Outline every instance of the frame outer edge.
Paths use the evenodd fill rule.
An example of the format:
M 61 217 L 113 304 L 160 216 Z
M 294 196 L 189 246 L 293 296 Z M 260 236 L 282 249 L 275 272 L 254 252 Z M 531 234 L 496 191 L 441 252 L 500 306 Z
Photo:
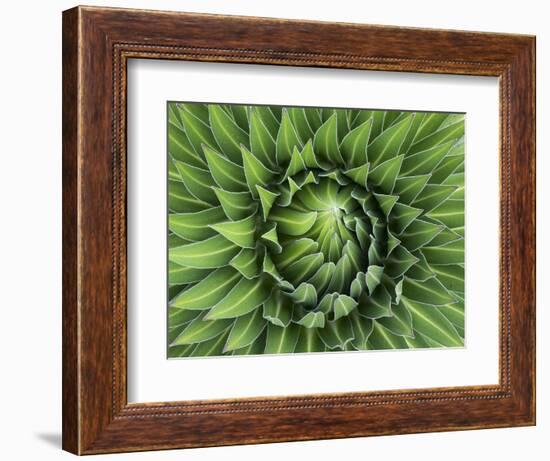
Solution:
M 78 250 L 79 192 L 79 111 L 80 99 L 79 76 L 80 8 L 74 8 L 63 12 L 62 17 L 62 262 L 62 382 L 62 449 L 75 454 L 80 454 L 80 373 L 78 320 L 79 316 L 78 310 L 79 262 Z
M 117 385 L 117 372 L 112 372 L 106 356 L 117 349 L 113 339 L 117 327 L 110 322 L 107 280 L 118 267 L 110 267 L 106 258 L 100 259 L 94 247 L 99 244 L 106 253 L 105 242 L 113 236 L 112 217 L 100 206 L 119 188 L 115 178 L 107 168 L 109 147 L 102 134 L 97 140 L 89 137 L 101 128 L 105 134 L 112 127 L 107 104 L 116 94 L 107 77 L 113 65 L 111 50 L 126 35 L 143 40 L 139 33 L 150 33 L 152 28 L 140 17 L 146 13 L 132 10 L 77 7 L 63 13 L 63 449 L 76 454 L 87 454 L 250 443 L 258 443 L 446 430 L 459 430 L 534 424 L 534 318 L 522 318 L 513 322 L 522 337 L 528 339 L 519 358 L 513 357 L 517 385 L 514 399 L 503 400 L 499 418 L 489 421 L 483 419 L 483 412 L 495 407 L 487 397 L 464 404 L 478 422 L 462 418 L 438 428 L 432 425 L 386 427 L 379 430 L 364 429 L 362 418 L 371 413 L 365 409 L 340 432 L 329 432 L 315 424 L 332 419 L 342 420 L 345 410 L 319 405 L 311 409 L 296 406 L 298 413 L 282 412 L 280 418 L 268 409 L 253 413 L 180 415 L 122 415 L 118 406 L 120 397 L 110 393 Z M 498 59 L 485 57 L 490 50 L 480 51 L 477 42 L 468 35 L 466 43 L 491 64 L 517 62 L 519 52 L 522 60 L 521 70 L 531 72 L 534 66 L 534 40 L 525 37 L 484 35 L 489 45 L 498 52 L 507 42 L 509 46 Z M 527 85 L 518 96 L 533 105 L 526 110 L 527 135 L 523 142 L 526 167 L 520 183 L 529 183 L 523 199 L 524 211 L 534 213 L 534 173 L 534 81 L 524 75 Z M 237 45 L 241 42 L 239 30 L 247 18 L 164 13 L 161 18 L 175 16 L 192 24 L 203 17 L 212 22 L 231 19 L 229 30 L 238 36 Z M 193 430 L 196 422 L 199 433 L 185 441 L 173 443 L 167 430 L 165 416 L 173 417 L 172 432 Z M 332 28 L 335 24 L 261 19 L 275 28 L 295 26 Z M 311 410 L 321 417 L 300 433 L 289 432 L 298 417 L 306 422 Z M 142 47 L 152 47 L 156 38 L 161 46 L 170 47 L 167 41 L 183 42 L 178 32 L 173 36 L 149 37 Z M 457 405 L 459 399 L 452 397 L 447 405 L 425 399 L 426 411 L 441 410 Z M 526 233 L 525 247 L 529 249 L 528 262 L 534 262 L 534 229 Z M 456 47 L 458 36 L 452 31 L 430 32 L 447 38 L 446 47 Z M 263 44 L 258 52 L 275 53 L 274 60 L 284 62 L 286 54 L 300 56 L 296 51 L 282 51 L 282 58 Z M 409 405 L 423 400 L 418 399 L 413 402 L 396 402 L 397 410 L 407 413 L 414 410 Z M 209 439 L 214 423 L 221 424 L 222 434 L 216 441 Z M 534 293 L 527 296 L 529 314 L 534 314 Z M 336 58 L 329 55 L 327 67 L 338 67 Z M 534 266 L 525 276 L 533 287 Z M 196 53 L 203 45 L 201 40 L 192 38 Z M 398 57 L 397 70 L 407 69 L 402 58 Z M 428 72 L 443 72 L 450 62 L 443 67 L 436 67 Z M 151 439 L 160 433 L 169 443 Z M 139 22 L 130 28 L 123 25 L 137 18 Z M 230 57 L 231 62 L 244 61 L 240 55 Z M 216 60 L 214 53 L 198 60 Z M 534 214 L 526 221 L 534 226 Z M 355 44 L 360 56 L 363 45 Z M 319 64 L 321 54 L 311 60 Z M 257 433 L 249 430 L 263 425 Z M 459 59 L 453 65 L 466 64 Z M 417 36 L 421 31 L 408 30 Z M 230 43 L 229 49 L 239 49 Z M 254 50 L 239 50 L 247 54 Z M 379 36 L 382 29 L 374 28 Z M 276 435 L 270 432 L 280 428 Z M 422 54 L 418 60 L 426 61 Z

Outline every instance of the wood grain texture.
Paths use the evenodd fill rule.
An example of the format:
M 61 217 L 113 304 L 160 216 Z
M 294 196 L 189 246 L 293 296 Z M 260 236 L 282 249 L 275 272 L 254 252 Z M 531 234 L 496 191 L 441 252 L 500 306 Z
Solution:
M 81 454 L 236 444 L 529 425 L 535 422 L 535 127 L 534 37 L 524 36 L 270 19 L 81 7 L 63 13 L 63 448 Z M 140 404 L 128 404 L 126 394 L 126 62 L 134 58 L 206 61 L 498 76 L 500 80 L 501 238 L 500 330 L 500 381 L 498 385 L 400 391 Z

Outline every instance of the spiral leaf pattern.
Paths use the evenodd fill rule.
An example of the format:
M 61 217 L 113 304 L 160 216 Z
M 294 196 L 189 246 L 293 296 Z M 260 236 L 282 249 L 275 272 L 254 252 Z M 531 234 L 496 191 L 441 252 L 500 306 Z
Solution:
M 446 347 L 461 347 L 464 342 L 464 114 L 185 103 L 168 103 L 169 357 L 178 357 Z

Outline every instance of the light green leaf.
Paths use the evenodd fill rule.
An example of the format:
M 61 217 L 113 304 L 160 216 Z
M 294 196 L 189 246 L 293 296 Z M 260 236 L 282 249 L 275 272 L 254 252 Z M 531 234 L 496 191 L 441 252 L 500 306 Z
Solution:
M 225 214 L 220 206 L 212 208 L 196 212 L 186 213 L 169 214 L 168 223 L 169 229 L 176 234 L 184 239 L 195 241 L 201 241 L 216 234 L 207 226 L 225 220 Z
M 450 143 L 453 144 L 456 139 L 464 135 L 464 121 L 460 121 L 458 122 L 440 129 L 432 134 L 413 144 L 408 152 L 415 153 L 427 150 L 451 140 Z
M 411 266 L 412 266 L 419 260 L 414 256 L 403 246 L 399 244 L 387 259 L 385 266 L 385 273 L 392 278 L 397 278 L 401 276 L 407 272 Z
M 408 345 L 403 336 L 396 335 L 383 326 L 375 319 L 373 322 L 373 331 L 368 340 L 370 349 L 380 350 L 395 349 L 408 349 Z
M 414 334 L 412 324 L 412 318 L 410 313 L 402 302 L 392 308 L 392 316 L 379 319 L 376 321 L 393 333 L 400 336 L 414 337 Z
M 295 175 L 301 171 L 305 170 L 306 166 L 297 147 L 295 146 L 292 152 L 290 162 L 288 165 L 284 178 L 285 179 Z
M 203 146 L 204 152 L 212 177 L 219 187 L 227 191 L 236 192 L 243 192 L 248 190 L 243 168 L 207 146 Z
M 224 351 L 224 345 L 227 340 L 228 333 L 229 329 L 224 331 L 219 335 L 207 341 L 201 342 L 197 344 L 190 355 L 192 357 L 199 357 L 215 355 L 222 355 Z
M 456 240 L 447 244 L 438 246 L 429 246 L 422 248 L 422 252 L 430 265 L 439 264 L 457 264 L 464 263 L 464 239 Z
M 440 113 L 434 112 L 432 113 L 427 113 L 423 114 L 422 122 L 415 134 L 414 143 L 418 142 L 439 129 L 444 121 L 448 118 L 448 113 Z
M 391 316 L 391 297 L 384 285 L 378 285 L 371 296 L 364 294 L 360 296 L 357 308 L 360 315 L 369 318 L 374 319 L 382 317 Z
M 353 310 L 348 317 L 350 319 L 352 326 L 354 338 L 352 343 L 355 348 L 359 350 L 363 350 L 367 349 L 367 342 L 373 330 L 373 320 L 364 317 L 360 315 L 357 310 Z
M 292 305 L 289 298 L 283 294 L 279 289 L 274 289 L 271 295 L 264 301 L 263 308 L 263 318 L 275 325 L 281 327 L 287 327 L 291 321 L 292 315 Z
M 419 218 L 413 221 L 399 237 L 404 245 L 409 251 L 413 251 L 426 245 L 444 229 L 444 226 L 438 225 L 420 220 Z
M 453 142 L 448 142 L 423 151 L 417 152 L 416 154 L 408 156 L 404 159 L 401 169 L 400 176 L 403 177 L 418 175 L 430 174 L 437 166 L 447 154 L 452 145 Z
M 229 267 L 222 267 L 212 272 L 196 284 L 183 292 L 171 301 L 170 305 L 177 308 L 198 310 L 207 309 L 211 307 L 223 299 L 241 276 L 238 272 Z
M 202 145 L 205 144 L 214 149 L 220 149 L 207 122 L 196 116 L 195 109 L 200 105 L 190 104 L 180 104 L 180 114 L 187 137 L 199 157 L 203 154 Z
M 207 319 L 235 318 L 244 315 L 248 313 L 260 305 L 269 297 L 270 293 L 266 281 L 262 276 L 251 280 L 243 278 L 232 288 L 230 292 L 209 311 L 207 315 Z
M 198 343 L 209 340 L 219 335 L 228 329 L 232 323 L 232 320 L 213 320 L 215 321 L 204 320 L 202 315 L 190 323 L 184 330 L 171 344 L 172 346 Z
M 197 268 L 216 268 L 226 265 L 237 254 L 240 248 L 236 245 L 219 234 L 206 240 L 190 244 L 185 245 L 171 249 L 169 253 L 169 260 L 181 265 Z
M 297 236 L 305 234 L 313 225 L 317 217 L 317 212 L 313 212 L 305 213 L 294 210 L 290 208 L 280 207 L 276 206 L 271 210 L 270 219 L 271 220 L 277 223 L 278 227 L 282 233 L 293 236 Z
M 273 255 L 273 258 L 278 267 L 282 270 L 284 270 L 294 262 L 307 255 L 316 253 L 318 249 L 318 243 L 312 239 L 306 238 L 299 238 L 301 239 L 292 240 L 287 246 L 285 244 L 284 253 L 280 255 Z
M 257 204 L 252 200 L 252 196 L 247 192 L 229 192 L 222 189 L 214 188 L 213 189 L 220 203 L 227 218 L 236 221 L 247 217 L 256 212 Z
M 344 171 L 344 174 L 358 184 L 363 187 L 367 187 L 367 180 L 369 172 L 370 164 L 368 163 L 363 164 L 363 165 Z
M 452 229 L 463 228 L 465 224 L 464 201 L 462 200 L 453 200 L 449 199 L 444 202 L 427 214 L 428 217 L 439 220 Z
M 218 204 L 217 198 L 212 189 L 215 183 L 209 171 L 191 166 L 178 161 L 174 161 L 177 169 L 180 174 L 185 185 L 191 194 L 199 200 L 209 203 L 214 206 Z
M 422 191 L 428 182 L 431 176 L 427 174 L 417 176 L 403 177 L 397 179 L 394 187 L 393 194 L 400 196 L 400 202 L 407 205 L 411 204 Z
M 249 355 L 256 355 L 263 354 L 264 352 L 266 341 L 267 331 L 266 327 L 264 330 L 256 340 L 249 345 L 243 348 L 233 350 L 230 354 L 236 356 Z
M 458 264 L 448 264 L 446 265 L 435 265 L 431 266 L 433 271 L 435 272 L 438 278 L 448 290 L 464 293 L 464 286 L 465 268 Z
M 277 192 L 272 192 L 268 190 L 257 184 L 256 186 L 261 203 L 264 221 L 265 222 L 275 201 L 280 194 Z
M 403 203 L 396 203 L 396 205 L 392 208 L 392 212 L 390 218 L 390 227 L 397 235 L 401 235 L 407 228 L 422 212 L 422 210 L 417 208 L 402 204 Z
M 434 277 L 421 282 L 405 277 L 403 284 L 403 297 L 406 297 L 408 300 L 435 305 L 433 306 L 450 304 L 456 302 L 455 297 Z
M 457 155 L 451 155 L 451 150 L 446 157 L 442 160 L 438 166 L 434 171 L 431 178 L 430 183 L 437 184 L 441 184 L 454 172 L 461 166 L 464 164 L 464 153 Z
M 337 115 L 334 114 L 319 128 L 315 134 L 313 144 L 313 149 L 316 154 L 335 165 L 343 165 L 344 162 L 341 156 L 338 143 L 337 122 Z
M 335 269 L 327 290 L 330 292 L 342 292 L 342 290 L 347 289 L 351 284 L 352 279 L 351 266 L 350 260 L 348 255 L 343 255 L 338 261 L 336 265 Z
M 378 203 L 382 211 L 387 218 L 389 216 L 393 208 L 396 204 L 401 205 L 397 203 L 399 199 L 398 196 L 376 193 L 372 193 Z
M 454 186 L 442 185 L 428 184 L 413 203 L 413 206 L 423 209 L 425 214 L 437 207 L 451 196 L 455 192 L 457 188 Z
M 185 131 L 172 123 L 169 123 L 168 128 L 168 151 L 173 158 L 187 164 L 201 168 L 205 168 L 206 164 L 203 158 L 197 154 L 188 139 Z
M 368 159 L 372 166 L 375 167 L 385 161 L 398 155 L 402 144 L 411 125 L 413 118 L 413 114 L 410 114 L 399 122 L 385 130 L 368 146 Z
M 332 277 L 336 265 L 332 262 L 325 262 L 318 270 L 307 282 L 312 285 L 316 287 L 318 293 L 324 292 L 328 285 Z
M 314 328 L 324 328 L 325 324 L 325 314 L 322 312 L 316 311 L 318 312 L 309 311 L 300 319 L 295 322 L 304 327 L 309 329 Z
M 264 353 L 269 354 L 290 353 L 294 352 L 300 333 L 300 328 L 297 324 L 291 323 L 286 327 L 282 328 L 270 323 L 268 326 L 266 344 Z
M 357 301 L 349 296 L 343 294 L 339 294 L 334 301 L 333 309 L 334 313 L 334 320 L 337 320 L 342 317 L 347 316 L 350 312 L 356 308 L 358 304 Z
M 277 227 L 277 223 L 272 223 L 272 227 L 266 232 L 261 235 L 261 239 L 270 249 L 274 253 L 278 254 L 282 252 L 282 248 L 279 242 L 278 238 Z
M 256 185 L 267 187 L 276 174 L 269 169 L 257 158 L 250 152 L 246 148 L 242 147 L 243 162 L 246 180 L 250 191 L 256 199 L 258 195 Z
M 407 277 L 421 282 L 435 276 L 434 272 L 431 269 L 427 263 L 425 258 L 421 252 L 422 251 L 416 251 L 412 253 L 417 259 L 418 257 L 418 262 L 413 265 L 407 272 L 406 275 Z
M 319 160 L 314 152 L 313 148 L 313 144 L 310 139 L 304 146 L 301 152 L 301 156 L 307 168 L 320 168 L 322 163 Z
M 300 304 L 304 305 L 308 307 L 314 307 L 317 303 L 317 293 L 314 286 L 308 283 L 301 283 L 295 290 L 288 295 L 292 301 L 296 304 Z
M 276 150 L 275 137 L 278 130 L 279 124 L 271 112 L 269 108 L 252 107 L 250 111 L 250 144 L 251 150 L 255 157 L 259 159 L 262 163 L 272 169 L 275 167 Z
M 256 215 L 252 215 L 239 221 L 228 221 L 217 224 L 214 224 L 209 226 L 227 239 L 243 248 L 254 248 L 256 245 L 255 237 L 256 227 Z
M 169 210 L 176 213 L 187 212 L 194 212 L 204 210 L 213 206 L 209 203 L 198 199 L 189 192 L 183 183 L 179 181 L 169 180 L 168 185 L 168 204 Z
M 238 318 L 233 325 L 225 346 L 224 351 L 230 351 L 248 346 L 258 338 L 266 326 L 266 323 L 262 316 L 260 309 L 257 309 L 245 315 Z
M 309 139 L 313 138 L 314 133 L 309 124 L 306 114 L 305 109 L 300 107 L 290 107 L 287 109 L 289 117 L 291 120 L 296 132 L 301 140 L 302 144 L 306 143 Z
M 450 321 L 435 307 L 417 302 L 412 301 L 407 298 L 403 298 L 403 303 L 412 315 L 414 329 L 429 338 L 446 347 L 460 347 L 464 346 L 464 342 Z
M 241 144 L 249 149 L 249 134 L 242 130 L 229 114 L 219 105 L 215 104 L 209 104 L 209 116 L 212 132 L 221 150 L 229 157 L 231 161 L 239 165 L 242 164 L 241 149 Z
M 366 273 L 365 278 L 365 282 L 368 289 L 369 294 L 372 295 L 377 286 L 380 284 L 383 272 L 384 272 L 384 267 L 374 265 L 370 265 Z
M 312 328 L 301 328 L 299 338 L 294 351 L 295 353 L 308 352 L 321 352 L 325 351 L 325 345 L 321 340 L 316 329 Z
M 302 144 L 298 136 L 288 113 L 288 109 L 284 108 L 282 112 L 282 119 L 281 124 L 276 141 L 276 156 L 278 165 L 283 166 L 289 163 L 294 148 L 302 149 Z
M 193 283 L 199 281 L 203 279 L 210 273 L 210 269 L 199 269 L 181 266 L 169 260 L 168 279 L 168 283 L 171 285 L 177 285 Z
M 256 249 L 250 249 L 244 248 L 228 263 L 233 267 L 239 271 L 243 276 L 249 279 L 255 278 L 259 275 L 261 270 L 260 265 L 259 256 Z
M 340 151 L 344 160 L 346 165 L 351 169 L 365 165 L 367 162 L 367 148 L 372 126 L 372 117 L 352 130 L 345 136 L 340 145 Z
M 314 275 L 324 262 L 324 257 L 322 253 L 318 253 L 305 256 L 292 263 L 284 272 L 286 280 L 289 280 L 295 286 Z
M 354 338 L 353 328 L 350 319 L 346 316 L 334 321 L 328 322 L 324 328 L 317 330 L 321 339 L 327 347 L 332 350 L 339 349 L 344 350 L 347 344 L 351 342 Z
M 404 155 L 399 155 L 399 156 L 392 158 L 381 163 L 369 173 L 370 181 L 377 186 L 379 190 L 387 194 L 391 194 L 393 190 L 398 175 L 403 161 Z

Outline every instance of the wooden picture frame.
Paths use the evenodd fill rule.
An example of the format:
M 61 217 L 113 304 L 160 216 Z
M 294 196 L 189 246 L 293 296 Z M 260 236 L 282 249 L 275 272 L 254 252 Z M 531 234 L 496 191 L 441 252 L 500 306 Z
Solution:
M 76 454 L 85 454 L 286 441 L 535 425 L 535 38 L 530 36 L 286 20 L 88 7 L 76 7 L 63 13 L 63 449 Z M 126 63 L 133 58 L 226 62 L 468 75 L 496 76 L 500 82 L 500 343 L 499 360 L 500 380 L 498 385 L 284 397 L 136 404 L 127 402 L 126 385 L 126 158 Z

